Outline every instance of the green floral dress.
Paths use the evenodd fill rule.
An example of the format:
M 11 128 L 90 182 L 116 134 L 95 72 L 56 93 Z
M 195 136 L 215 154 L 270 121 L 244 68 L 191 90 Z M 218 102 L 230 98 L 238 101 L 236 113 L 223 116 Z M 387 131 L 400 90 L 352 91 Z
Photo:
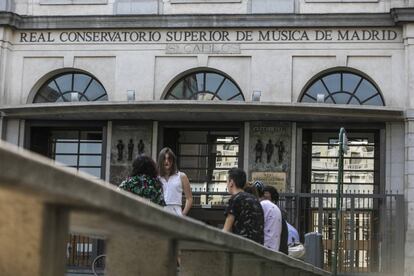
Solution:
M 162 185 L 160 181 L 156 178 L 150 177 L 146 175 L 139 175 L 135 176 L 129 177 L 120 184 L 119 188 L 133 193 L 137 195 L 148 199 L 152 202 L 160 205 L 165 207 L 165 203 L 163 195 Z

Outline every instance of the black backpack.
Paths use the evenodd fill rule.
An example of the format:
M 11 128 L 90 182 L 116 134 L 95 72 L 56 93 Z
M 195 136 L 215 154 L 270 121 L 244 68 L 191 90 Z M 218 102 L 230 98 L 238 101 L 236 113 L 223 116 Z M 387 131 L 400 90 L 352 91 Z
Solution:
M 282 229 L 281 233 L 280 242 L 279 251 L 287 255 L 288 255 L 288 228 L 286 220 L 282 218 Z

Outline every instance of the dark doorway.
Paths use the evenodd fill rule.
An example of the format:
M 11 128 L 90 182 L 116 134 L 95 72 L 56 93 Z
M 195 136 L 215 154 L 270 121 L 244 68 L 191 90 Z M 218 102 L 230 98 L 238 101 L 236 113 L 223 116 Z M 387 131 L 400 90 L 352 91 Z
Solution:
M 184 126 L 176 127 L 165 126 L 161 128 L 162 140 L 160 147 L 167 146 L 171 148 L 176 154 L 179 169 L 188 175 L 191 184 L 194 198 L 193 207 L 189 215 L 195 218 L 215 226 L 221 226 L 224 220 L 223 210 L 225 202 L 228 197 L 226 188 L 227 172 L 231 167 L 242 167 L 242 154 L 241 127 L 236 128 L 232 127 L 225 128 Z

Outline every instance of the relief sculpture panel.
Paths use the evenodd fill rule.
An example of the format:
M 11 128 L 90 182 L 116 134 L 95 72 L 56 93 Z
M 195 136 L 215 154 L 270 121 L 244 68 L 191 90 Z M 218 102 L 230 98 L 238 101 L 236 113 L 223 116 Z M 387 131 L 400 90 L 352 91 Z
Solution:
M 152 139 L 152 123 L 148 122 L 127 122 L 117 123 L 114 121 L 112 131 L 111 159 L 110 172 L 110 181 L 112 184 L 119 185 L 129 174 L 131 170 L 133 159 L 140 154 L 145 154 L 151 157 Z
M 282 122 L 251 122 L 250 127 L 249 166 L 249 174 L 251 180 L 262 180 L 265 184 L 275 186 L 280 191 L 286 191 L 289 187 L 291 156 L 291 124 Z

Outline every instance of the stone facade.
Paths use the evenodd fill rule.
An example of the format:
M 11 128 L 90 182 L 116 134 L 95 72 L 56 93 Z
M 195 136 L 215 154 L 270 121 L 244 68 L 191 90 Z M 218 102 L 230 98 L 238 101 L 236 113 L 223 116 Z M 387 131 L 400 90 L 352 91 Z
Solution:
M 22 147 L 30 147 L 30 123 L 47 125 L 51 122 L 82 129 L 84 121 L 95 127 L 96 123 L 107 125 L 103 130 L 103 167 L 111 184 L 118 184 L 130 171 L 133 158 L 142 152 L 154 158 L 167 138 L 162 132 L 169 127 L 157 127 L 159 122 L 188 130 L 207 129 L 212 133 L 226 122 L 230 131 L 239 130 L 240 154 L 238 161 L 247 171 L 249 180 L 266 179 L 285 192 L 302 192 L 304 134 L 309 130 L 336 130 L 343 125 L 356 132 L 376 131 L 380 149 L 375 169 L 380 177 L 378 193 L 385 194 L 387 190 L 404 196 L 406 214 L 404 220 L 406 226 L 405 249 L 401 256 L 405 261 L 405 275 L 413 275 L 414 219 L 414 127 L 413 119 L 414 99 L 414 0 L 223 0 L 62 0 L 0 0 L 0 138 Z M 358 74 L 373 83 L 386 106 L 339 105 L 301 102 L 303 95 L 313 82 L 331 72 L 345 72 Z M 89 74 L 103 86 L 109 100 L 102 102 L 32 103 L 41 88 L 49 79 L 69 73 Z M 243 98 L 240 102 L 164 100 L 178 82 L 190 74 L 198 72 L 218 74 L 235 83 Z M 200 149 L 200 155 L 208 155 Z

